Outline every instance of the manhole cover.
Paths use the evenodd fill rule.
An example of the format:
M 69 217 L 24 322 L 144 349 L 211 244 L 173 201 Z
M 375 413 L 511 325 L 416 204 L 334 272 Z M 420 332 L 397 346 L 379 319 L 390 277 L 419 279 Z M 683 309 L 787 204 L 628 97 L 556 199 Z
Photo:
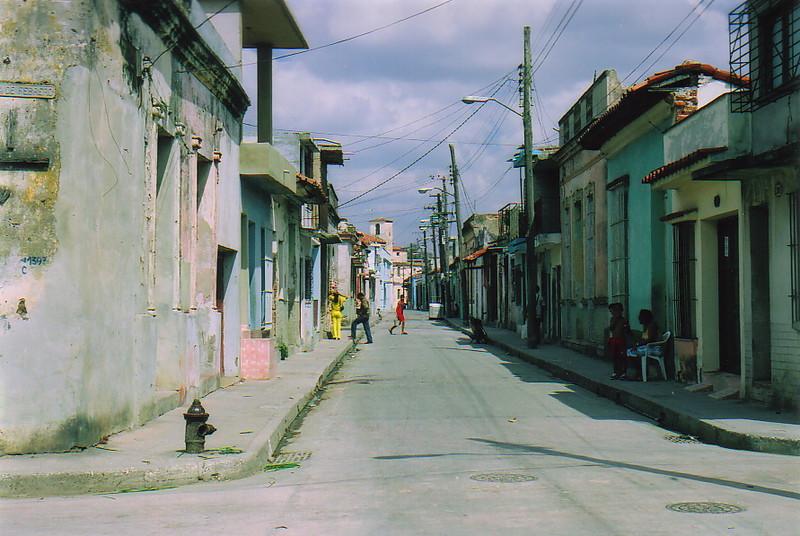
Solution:
M 536 480 L 536 477 L 530 475 L 495 473 L 488 473 L 486 474 L 479 474 L 469 477 L 473 480 L 481 482 L 510 483 L 532 481 Z
M 696 444 L 701 443 L 697 438 L 692 436 L 686 435 L 665 435 L 664 438 L 669 441 L 676 443 L 692 443 Z
M 281 464 L 294 463 L 307 460 L 311 457 L 312 452 L 287 452 L 285 453 L 278 454 L 272 462 L 272 464 Z
M 736 505 L 723 503 L 707 502 L 687 502 L 683 503 L 676 503 L 667 505 L 666 508 L 676 512 L 687 513 L 719 514 L 732 513 L 738 513 L 746 511 L 746 508 Z

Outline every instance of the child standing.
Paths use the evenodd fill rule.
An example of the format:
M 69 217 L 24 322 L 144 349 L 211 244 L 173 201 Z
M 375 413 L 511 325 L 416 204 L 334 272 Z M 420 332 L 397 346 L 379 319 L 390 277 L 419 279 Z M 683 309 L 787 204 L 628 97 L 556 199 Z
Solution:
M 401 328 L 401 334 L 407 334 L 405 331 L 405 318 L 404 314 L 405 304 L 404 297 L 400 296 L 399 300 L 396 307 L 396 320 L 392 327 L 389 330 L 390 334 L 393 334 L 393 330 L 399 325 Z
M 611 316 L 609 330 L 609 339 L 608 344 L 613 363 L 614 371 L 610 379 L 621 379 L 625 378 L 627 372 L 626 353 L 626 337 L 630 332 L 630 327 L 628 322 L 623 315 L 624 309 L 621 303 L 613 303 L 608 306 Z

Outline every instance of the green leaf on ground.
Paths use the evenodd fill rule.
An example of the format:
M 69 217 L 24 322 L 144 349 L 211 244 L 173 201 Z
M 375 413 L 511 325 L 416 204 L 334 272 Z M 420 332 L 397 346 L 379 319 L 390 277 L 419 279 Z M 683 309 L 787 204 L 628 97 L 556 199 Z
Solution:
M 264 471 L 275 471 L 292 468 L 296 468 L 301 465 L 298 463 L 286 463 L 284 464 L 272 464 L 264 466 Z

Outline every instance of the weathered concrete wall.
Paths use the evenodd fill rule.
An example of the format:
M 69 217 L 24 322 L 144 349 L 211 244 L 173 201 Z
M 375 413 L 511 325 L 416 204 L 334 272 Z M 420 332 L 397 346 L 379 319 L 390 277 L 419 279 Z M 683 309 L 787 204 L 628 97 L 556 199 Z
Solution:
M 52 84 L 55 93 L 52 99 L 0 97 L 5 141 L 0 186 L 8 196 L 0 208 L 0 257 L 0 453 L 58 450 L 94 444 L 103 436 L 152 418 L 159 409 L 159 389 L 177 392 L 176 402 L 214 387 L 219 368 L 219 314 L 214 308 L 217 243 L 238 248 L 238 227 L 222 220 L 234 213 L 239 222 L 237 161 L 240 130 L 239 115 L 196 78 L 188 74 L 176 55 L 166 51 L 161 38 L 135 14 L 128 13 L 115 1 L 67 2 L 0 0 L 1 81 Z M 208 174 L 202 193 L 198 189 L 198 176 Z M 144 59 L 160 57 L 152 68 Z

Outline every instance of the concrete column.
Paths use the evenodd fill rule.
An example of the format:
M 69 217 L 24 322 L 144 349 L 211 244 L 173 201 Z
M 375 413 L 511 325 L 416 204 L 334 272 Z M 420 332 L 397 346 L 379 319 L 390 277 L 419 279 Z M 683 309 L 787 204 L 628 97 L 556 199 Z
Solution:
M 257 48 L 257 136 L 258 142 L 272 143 L 272 47 L 264 45 Z

